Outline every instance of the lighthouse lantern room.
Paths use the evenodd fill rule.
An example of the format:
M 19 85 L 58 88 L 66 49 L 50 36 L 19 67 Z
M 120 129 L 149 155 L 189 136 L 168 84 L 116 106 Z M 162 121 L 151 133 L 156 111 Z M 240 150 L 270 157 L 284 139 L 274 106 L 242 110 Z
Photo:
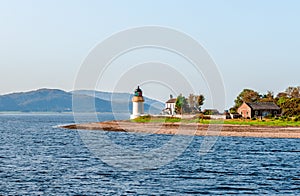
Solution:
M 133 106 L 132 111 L 132 115 L 129 117 L 132 119 L 134 119 L 144 114 L 144 99 L 142 94 L 142 90 L 138 86 L 134 93 L 134 95 L 132 99 L 132 104 Z

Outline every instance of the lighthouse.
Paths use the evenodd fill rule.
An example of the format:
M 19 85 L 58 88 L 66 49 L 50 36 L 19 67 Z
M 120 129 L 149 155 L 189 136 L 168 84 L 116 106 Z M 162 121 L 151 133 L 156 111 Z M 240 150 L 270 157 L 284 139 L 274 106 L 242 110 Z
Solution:
M 132 111 L 132 115 L 129 117 L 132 119 L 134 119 L 144 114 L 144 99 L 142 94 L 142 90 L 138 86 L 136 90 L 134 91 L 134 95 L 132 99 L 132 104 L 133 106 Z

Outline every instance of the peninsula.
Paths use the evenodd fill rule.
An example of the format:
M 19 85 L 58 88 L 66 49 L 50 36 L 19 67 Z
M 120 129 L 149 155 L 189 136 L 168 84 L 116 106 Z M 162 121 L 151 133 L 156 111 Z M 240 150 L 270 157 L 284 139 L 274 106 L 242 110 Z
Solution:
M 208 136 L 217 136 L 240 137 L 252 137 L 275 138 L 300 138 L 300 127 L 294 126 L 281 126 L 243 125 L 221 124 L 207 124 L 197 123 L 175 122 L 137 122 L 126 120 L 122 121 L 112 121 L 98 122 L 82 124 L 78 124 L 66 125 L 60 127 L 63 128 L 71 129 L 90 130 L 98 130 L 120 132 L 130 132 L 152 134 L 174 134 L 185 135 Z
M 270 96 L 266 95 L 261 99 L 267 99 L 260 102 L 250 103 L 244 98 L 236 102 L 240 104 L 234 109 L 239 112 L 233 116 L 229 113 L 221 114 L 215 110 L 206 110 L 202 113 L 191 114 L 182 116 L 183 111 L 192 111 L 198 108 L 203 104 L 204 96 L 200 95 L 196 96 L 192 94 L 189 97 L 190 103 L 188 107 L 187 100 L 184 96 L 180 95 L 176 98 L 170 97 L 163 112 L 165 113 L 160 116 L 156 116 L 144 114 L 144 99 L 142 91 L 138 85 L 132 98 L 132 114 L 130 120 L 98 122 L 82 124 L 77 124 L 61 126 L 63 128 L 72 129 L 95 130 L 99 130 L 119 132 L 130 132 L 152 134 L 171 134 L 186 135 L 209 136 L 250 137 L 279 138 L 300 138 L 300 116 L 292 118 L 288 116 L 283 116 L 279 115 L 282 109 L 273 102 L 269 101 Z M 246 89 L 237 97 L 242 97 L 248 93 L 256 95 L 259 97 L 258 94 L 250 90 Z M 236 120 L 234 116 L 240 116 Z M 289 111 L 285 108 L 284 112 Z M 181 115 L 177 116 L 178 112 Z M 282 102 L 284 100 L 278 99 Z M 299 95 L 300 98 L 300 90 Z

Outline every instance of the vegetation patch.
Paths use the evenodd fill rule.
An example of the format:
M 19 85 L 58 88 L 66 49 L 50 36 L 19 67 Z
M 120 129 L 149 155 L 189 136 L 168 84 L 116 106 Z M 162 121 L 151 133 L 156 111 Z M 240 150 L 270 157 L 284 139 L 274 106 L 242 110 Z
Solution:
M 175 117 L 155 117 L 148 115 L 146 116 L 142 116 L 135 119 L 131 120 L 131 122 L 146 123 L 174 123 L 178 122 L 185 123 L 189 123 L 210 124 L 220 124 L 235 125 L 239 125 L 260 126 L 277 126 L 281 127 L 294 126 L 300 126 L 300 117 L 297 117 L 293 119 L 291 118 L 282 118 L 262 119 L 264 120 L 257 119 L 253 120 L 249 119 L 233 119 L 219 120 L 200 118 L 200 116 L 188 119 L 183 119 Z
M 234 119 L 226 120 L 225 119 L 224 124 L 243 125 L 258 126 L 284 126 L 282 127 L 289 126 L 300 126 L 300 122 L 291 120 L 286 120 L 274 119 L 274 118 L 272 119 L 254 120 L 250 120 Z
M 182 120 L 181 118 L 173 117 L 156 117 L 149 115 L 144 115 L 146 116 L 141 116 L 131 120 L 131 122 L 146 123 L 159 123 L 157 122 L 161 123 L 168 122 L 168 123 L 181 122 Z

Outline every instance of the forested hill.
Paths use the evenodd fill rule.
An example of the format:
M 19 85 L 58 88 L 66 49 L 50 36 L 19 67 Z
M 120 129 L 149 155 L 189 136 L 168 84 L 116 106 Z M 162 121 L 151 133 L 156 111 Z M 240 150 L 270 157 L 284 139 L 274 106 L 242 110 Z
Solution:
M 56 89 L 40 89 L 34 91 L 15 93 L 0 96 L 0 111 L 32 112 L 68 112 L 72 111 L 72 92 L 67 92 L 62 90 Z M 114 93 L 94 91 L 76 91 L 77 96 L 79 93 L 79 101 L 83 103 L 93 100 L 95 101 L 95 107 L 97 112 L 130 112 L 131 110 L 132 104 L 130 100 L 131 95 L 127 93 Z M 151 113 L 159 113 L 163 107 L 162 103 L 152 99 L 146 98 L 145 105 L 145 111 L 148 112 L 151 110 Z M 92 112 L 93 110 L 88 111 L 83 107 L 82 112 Z M 115 96 L 119 99 L 114 99 Z

